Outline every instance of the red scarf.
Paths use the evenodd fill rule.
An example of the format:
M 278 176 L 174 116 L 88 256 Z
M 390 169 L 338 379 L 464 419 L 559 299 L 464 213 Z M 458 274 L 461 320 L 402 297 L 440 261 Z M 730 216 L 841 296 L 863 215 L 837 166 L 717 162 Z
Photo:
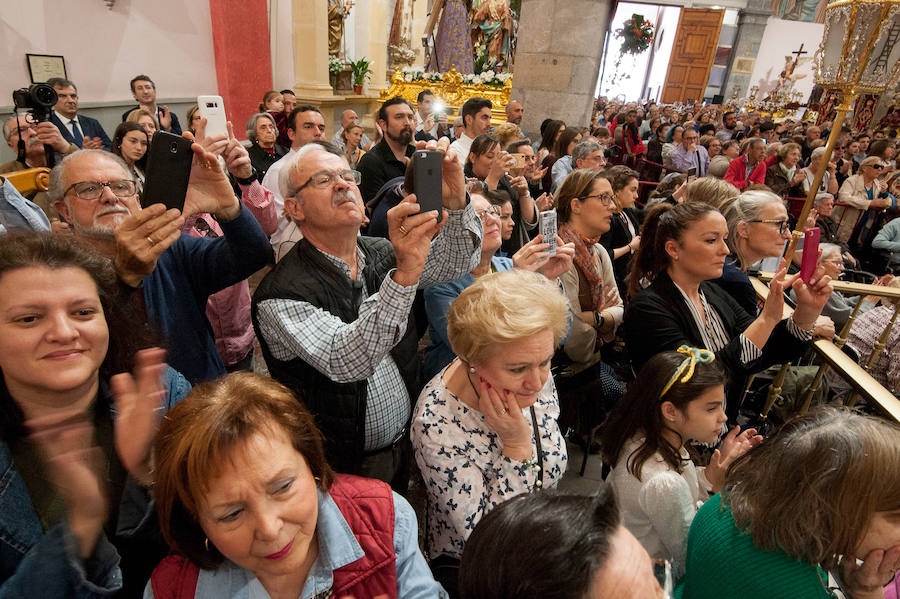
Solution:
M 599 237 L 592 239 L 584 237 L 573 229 L 569 224 L 563 224 L 559 231 L 559 235 L 564 243 L 572 242 L 575 247 L 575 256 L 573 261 L 578 269 L 591 285 L 591 293 L 593 309 L 597 310 L 603 296 L 603 278 L 601 272 L 601 261 L 599 256 L 594 250 L 594 246 L 599 242 Z

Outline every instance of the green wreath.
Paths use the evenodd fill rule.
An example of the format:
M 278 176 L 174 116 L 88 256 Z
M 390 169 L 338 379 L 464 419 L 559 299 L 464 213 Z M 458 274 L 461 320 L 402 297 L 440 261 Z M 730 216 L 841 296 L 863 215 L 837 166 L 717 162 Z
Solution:
M 639 14 L 633 14 L 632 18 L 624 22 L 623 27 L 615 31 L 616 37 L 623 40 L 621 51 L 622 54 L 639 54 L 647 50 L 653 40 L 654 35 L 653 26 Z

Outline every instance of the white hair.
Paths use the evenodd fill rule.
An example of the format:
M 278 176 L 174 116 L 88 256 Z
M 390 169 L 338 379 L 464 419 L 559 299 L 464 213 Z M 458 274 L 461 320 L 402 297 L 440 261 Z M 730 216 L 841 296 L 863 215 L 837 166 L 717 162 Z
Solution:
M 278 185 L 283 198 L 293 197 L 297 195 L 297 190 L 291 178 L 292 173 L 299 165 L 301 161 L 311 154 L 321 152 L 325 152 L 344 157 L 332 144 L 325 142 L 310 142 L 298 149 L 294 154 L 287 158 L 285 164 L 281 166 L 278 176 Z

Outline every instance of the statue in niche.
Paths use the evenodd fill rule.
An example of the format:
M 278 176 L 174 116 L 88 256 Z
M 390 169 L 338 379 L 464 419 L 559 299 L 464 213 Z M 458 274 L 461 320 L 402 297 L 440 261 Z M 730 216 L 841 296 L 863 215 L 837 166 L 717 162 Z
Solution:
M 514 31 L 512 15 L 509 5 L 509 0 L 472 0 L 472 45 L 475 55 L 475 65 L 478 72 L 489 70 L 500 72 L 508 70 L 510 59 L 510 44 Z
M 328 47 L 330 56 L 338 56 L 342 54 L 341 44 L 343 38 L 345 21 L 348 16 L 353 5 L 352 0 L 328 0 Z
M 464 0 L 436 0 L 432 9 L 432 16 L 429 20 L 425 33 L 426 37 L 431 35 L 436 17 L 440 13 L 437 35 L 434 40 L 434 48 L 427 67 L 429 71 L 440 72 L 448 72 L 453 65 L 460 74 L 474 74 L 474 63 L 469 21 L 469 8 Z
M 396 0 L 390 31 L 388 51 L 390 67 L 395 68 L 406 66 L 411 66 L 416 57 L 415 53 L 411 48 L 412 24 L 412 0 Z

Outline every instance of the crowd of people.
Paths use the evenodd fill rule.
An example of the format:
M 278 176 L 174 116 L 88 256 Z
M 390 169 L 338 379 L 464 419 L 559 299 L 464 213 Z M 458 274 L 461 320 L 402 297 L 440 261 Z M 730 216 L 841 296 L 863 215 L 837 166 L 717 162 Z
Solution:
M 142 74 L 130 81 L 135 101 L 110 139 L 97 121 L 78 114 L 77 87 L 66 79 L 50 80 L 60 99 L 49 122 L 18 114 L 4 123 L 5 139 L 20 156 L 0 173 L 47 165 L 48 151 L 56 158 L 47 192 L 20 194 L 5 178 L 0 189 L 0 563 L 0 596 L 19 597 L 39 589 L 49 597 L 504 598 L 832 597 L 835 587 L 851 599 L 897 597 L 900 562 L 900 426 L 866 411 L 822 405 L 777 427 L 758 428 L 750 381 L 765 370 L 810 355 L 813 338 L 833 338 L 858 303 L 860 321 L 848 343 L 865 357 L 895 310 L 894 303 L 840 296 L 830 284 L 847 270 L 873 270 L 878 284 L 898 286 L 890 270 L 900 262 L 900 231 L 887 175 L 895 169 L 896 131 L 837 132 L 837 149 L 815 194 L 816 209 L 799 228 L 820 227 L 823 245 L 815 271 L 806 281 L 784 247 L 823 159 L 830 124 L 776 122 L 755 112 L 597 100 L 590 124 L 546 119 L 532 136 L 521 128 L 525 107 L 514 99 L 505 108 L 507 121 L 494 127 L 491 101 L 471 97 L 451 123 L 428 89 L 413 102 L 390 97 L 377 110 L 375 131 L 366 131 L 354 110 L 344 110 L 326 142 L 326 115 L 288 90 L 264 92 L 240 142 L 231 123 L 226 134 L 210 134 L 196 105 L 179 117 L 157 102 L 154 81 Z M 160 130 L 184 136 L 194 156 L 181 208 L 142 204 L 150 142 Z M 567 441 L 601 455 L 606 477 L 591 496 L 566 495 L 557 488 L 570 465 Z M 441 198 L 416 198 L 416 151 L 437 152 Z M 894 331 L 870 373 L 891 389 L 900 375 L 892 356 L 900 335 Z M 766 300 L 759 302 L 747 272 L 767 258 L 776 264 Z M 415 487 L 425 490 L 423 535 L 413 507 Z

